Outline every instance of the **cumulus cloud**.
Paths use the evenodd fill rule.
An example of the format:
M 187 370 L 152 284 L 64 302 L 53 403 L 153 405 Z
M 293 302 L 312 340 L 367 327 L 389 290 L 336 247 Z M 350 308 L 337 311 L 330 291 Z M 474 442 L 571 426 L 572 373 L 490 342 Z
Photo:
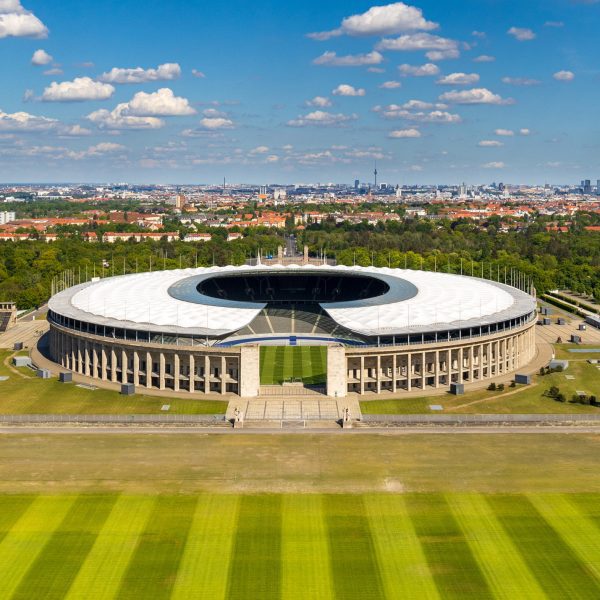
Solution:
M 501 81 L 506 84 L 510 85 L 519 86 L 533 86 L 540 85 L 542 82 L 536 79 L 519 77 L 503 77 Z
M 500 147 L 504 145 L 503 142 L 501 142 L 497 140 L 483 140 L 479 142 L 478 141 L 478 146 L 481 147 Z
M 499 136 L 509 137 L 510 136 L 514 136 L 514 131 L 512 130 L 499 128 L 501 129 L 495 129 L 494 133 Z
M 269 147 L 267 146 L 262 145 L 254 148 L 249 152 L 250 155 L 265 154 L 269 152 Z
M 332 92 L 333 95 L 353 97 L 356 96 L 365 96 L 366 92 L 364 88 L 356 88 L 351 85 L 347 84 L 339 84 Z
M 0 131 L 5 132 L 34 132 L 47 131 L 56 129 L 60 122 L 55 119 L 33 115 L 26 112 L 6 113 L 0 109 Z
M 179 64 L 175 63 L 166 63 L 154 68 L 144 69 L 140 67 L 132 68 L 114 68 L 109 71 L 102 74 L 99 78 L 99 80 L 110 83 L 123 84 L 136 84 L 155 81 L 162 81 L 178 79 L 181 75 L 181 68 Z
M 145 116 L 143 117 L 129 114 L 129 103 L 120 103 L 116 108 L 111 111 L 104 109 L 93 112 L 87 116 L 87 119 L 94 123 L 102 129 L 116 130 L 131 129 L 137 130 L 142 129 L 157 129 L 164 126 L 164 121 L 156 117 Z
M 221 117 L 206 117 L 200 120 L 200 124 L 202 128 L 213 131 L 217 130 L 226 129 L 230 129 L 234 127 L 234 124 L 232 120 L 227 118 Z
M 189 104 L 188 99 L 181 97 L 176 97 L 171 89 L 167 88 L 162 88 L 153 93 L 137 92 L 128 104 L 127 113 L 134 116 L 185 116 L 197 113 Z
M 506 166 L 504 162 L 498 161 L 494 161 L 486 163 L 485 163 L 482 168 L 491 169 L 502 169 Z
M 480 55 L 474 58 L 473 60 L 474 62 L 483 63 L 493 62 L 495 61 L 495 57 L 488 55 L 483 54 L 485 55 Z
M 111 97 L 114 93 L 115 89 L 112 85 L 95 81 L 88 77 L 75 78 L 73 81 L 57 82 L 52 82 L 44 91 L 41 97 L 41 101 L 52 102 L 73 102 L 93 100 L 105 100 Z
M 380 64 L 383 60 L 383 56 L 379 52 L 374 51 L 364 54 L 338 56 L 336 52 L 328 51 L 313 60 L 313 64 L 323 66 L 357 67 L 359 66 L 374 65 Z
M 407 129 L 395 130 L 390 132 L 388 137 L 396 139 L 400 139 L 421 138 L 421 132 L 415 128 L 411 128 Z
M 437 80 L 437 83 L 441 85 L 471 85 L 478 82 L 480 78 L 479 74 L 473 73 L 469 74 L 460 72 L 456 72 L 444 76 Z
M 508 29 L 507 34 L 510 35 L 519 41 L 528 41 L 532 40 L 536 38 L 536 34 L 532 30 L 528 28 L 512 27 Z
M 405 76 L 413 76 L 417 77 L 430 76 L 435 76 L 439 74 L 440 70 L 438 66 L 432 63 L 426 63 L 426 64 L 418 66 L 411 65 L 407 64 L 403 64 L 398 67 L 400 73 Z
M 203 72 L 196 69 L 192 69 L 192 75 L 197 78 L 204 79 L 202 78 L 206 78 L 206 76 Z
M 412 100 L 402 105 L 392 104 L 382 108 L 378 107 L 376 112 L 380 112 L 385 119 L 401 119 L 412 122 L 431 123 L 448 124 L 461 123 L 461 116 L 439 109 L 446 105 L 428 103 L 417 100 Z M 436 108 L 435 111 L 430 109 Z
M 329 98 L 321 96 L 315 96 L 313 99 L 306 101 L 306 105 L 308 106 L 324 108 L 325 107 L 329 107 L 333 104 Z
M 48 29 L 33 13 L 23 7 L 19 0 L 0 0 L 0 38 L 13 37 L 22 37 L 45 38 L 48 34 Z
M 52 62 L 53 57 L 44 50 L 42 49 L 37 49 L 33 54 L 31 60 L 31 64 L 35 66 L 43 66 L 48 64 Z
M 531 134 L 531 130 L 527 128 L 521 128 L 519 131 L 520 135 L 525 136 L 527 136 Z
M 310 38 L 317 40 L 325 40 L 342 35 L 346 35 L 358 37 L 387 35 L 409 31 L 437 29 L 438 25 L 425 19 L 421 9 L 410 6 L 402 2 L 397 2 L 382 6 L 374 6 L 364 13 L 345 18 L 339 27 L 333 30 L 308 34 Z
M 88 136 L 92 134 L 91 130 L 90 130 L 79 125 L 72 125 L 74 126 L 66 127 L 60 134 L 64 136 L 75 137 L 79 137 Z
M 358 118 L 356 115 L 348 115 L 317 110 L 287 122 L 287 125 L 293 127 L 320 126 L 329 126 L 331 127 L 340 126 Z
M 384 38 L 377 44 L 376 49 L 383 51 L 422 51 L 433 50 L 442 51 L 457 50 L 459 44 L 454 40 L 427 33 L 421 32 L 420 33 L 406 34 L 394 39 L 390 38 Z
M 401 82 L 393 80 L 392 80 L 382 83 L 379 87 L 382 89 L 397 89 L 401 87 Z
M 426 52 L 425 56 L 429 60 L 435 62 L 448 59 L 457 59 L 460 55 L 458 48 L 453 48 L 446 50 L 433 50 Z
M 61 75 L 63 74 L 63 70 L 61 68 L 57 67 L 53 67 L 49 69 L 48 69 L 43 72 L 44 75 L 49 76 L 54 76 Z
M 474 88 L 467 90 L 453 90 L 442 94 L 439 98 L 440 100 L 457 104 L 492 104 L 496 105 L 511 104 L 515 102 L 511 99 L 504 99 L 499 95 L 492 92 L 486 88 Z
M 571 81 L 575 78 L 575 74 L 571 71 L 566 70 L 562 70 L 553 74 L 553 78 L 558 81 L 564 81 L 566 82 Z

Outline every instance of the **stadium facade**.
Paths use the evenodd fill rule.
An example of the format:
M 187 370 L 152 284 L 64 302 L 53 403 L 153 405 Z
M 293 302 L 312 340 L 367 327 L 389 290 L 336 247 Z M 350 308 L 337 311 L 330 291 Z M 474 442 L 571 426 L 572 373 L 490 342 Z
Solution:
M 528 364 L 535 354 L 536 301 L 533 295 L 504 283 L 451 274 L 385 268 L 320 265 L 259 265 L 219 267 L 165 271 L 104 278 L 69 288 L 50 298 L 49 309 L 51 357 L 64 368 L 100 381 L 133 384 L 137 387 L 200 394 L 234 394 L 248 398 L 260 394 L 259 349 L 264 344 L 327 344 L 327 395 L 341 397 L 350 393 L 367 394 L 447 387 L 452 383 L 468 383 L 503 376 Z

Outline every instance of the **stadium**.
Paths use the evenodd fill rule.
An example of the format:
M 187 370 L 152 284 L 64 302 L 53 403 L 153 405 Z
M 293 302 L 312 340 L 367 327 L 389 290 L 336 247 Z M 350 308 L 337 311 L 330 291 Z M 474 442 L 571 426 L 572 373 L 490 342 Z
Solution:
M 198 395 L 227 394 L 253 398 L 261 394 L 261 373 L 265 355 L 260 349 L 285 346 L 320 347 L 326 353 L 322 393 L 335 397 L 425 390 L 495 378 L 525 366 L 535 355 L 536 297 L 506 283 L 452 274 L 387 268 L 304 264 L 260 264 L 151 272 L 98 279 L 66 289 L 50 298 L 50 357 L 62 367 L 95 380 Z

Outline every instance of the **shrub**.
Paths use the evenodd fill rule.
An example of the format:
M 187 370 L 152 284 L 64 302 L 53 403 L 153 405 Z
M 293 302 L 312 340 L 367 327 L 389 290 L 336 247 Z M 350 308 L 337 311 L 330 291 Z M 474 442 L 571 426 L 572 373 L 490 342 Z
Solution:
M 517 382 L 513 381 L 511 382 L 509 387 L 513 388 L 516 387 L 516 383 Z
M 559 388 L 556 386 L 552 386 L 548 391 L 547 393 L 550 397 L 557 398 L 560 392 Z
M 555 398 L 556 401 L 564 403 L 566 401 L 566 397 L 562 393 L 558 393 L 556 397 Z
M 505 387 L 503 383 L 497 386 L 497 390 L 499 391 L 503 391 Z
M 487 390 L 491 391 L 495 391 L 496 389 L 496 384 L 493 382 L 488 386 Z

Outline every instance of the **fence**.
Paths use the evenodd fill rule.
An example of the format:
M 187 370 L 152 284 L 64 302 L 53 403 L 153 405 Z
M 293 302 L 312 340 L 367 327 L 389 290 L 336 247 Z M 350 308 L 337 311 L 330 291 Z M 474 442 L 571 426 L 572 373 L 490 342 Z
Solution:
M 226 422 L 224 414 L 206 415 L 183 414 L 137 415 L 100 415 L 36 414 L 28 415 L 0 415 L 0 424 L 39 424 L 58 423 L 81 424 L 149 424 L 159 425 L 164 424 L 218 425 Z
M 363 414 L 362 421 L 368 424 L 413 425 L 479 425 L 556 424 L 591 423 L 600 425 L 600 414 L 483 414 L 437 415 L 421 414 L 389 415 Z

